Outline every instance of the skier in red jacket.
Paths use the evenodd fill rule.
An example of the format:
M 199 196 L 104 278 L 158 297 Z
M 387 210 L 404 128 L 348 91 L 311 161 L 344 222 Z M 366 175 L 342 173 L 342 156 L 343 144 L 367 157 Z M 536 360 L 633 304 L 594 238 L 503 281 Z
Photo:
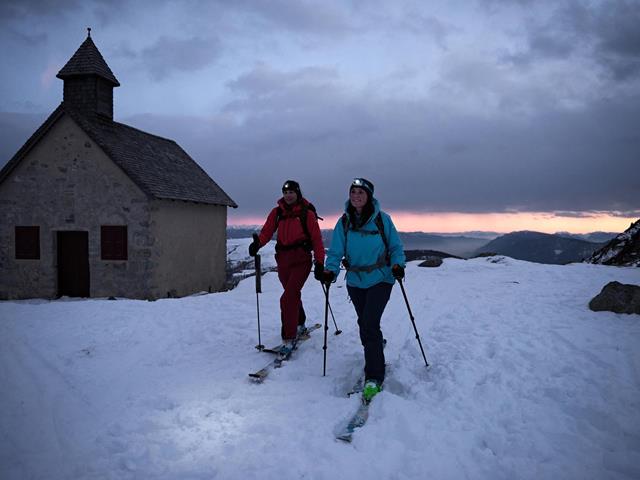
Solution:
M 277 229 L 276 260 L 279 279 L 284 289 L 280 300 L 282 328 L 281 333 L 284 344 L 282 353 L 289 353 L 295 346 L 296 338 L 304 332 L 306 316 L 301 299 L 301 290 L 308 277 L 312 266 L 311 254 L 313 250 L 314 262 L 314 276 L 320 276 L 324 271 L 325 252 L 315 207 L 303 197 L 298 182 L 288 179 L 282 186 L 283 197 L 278 200 L 278 206 L 271 210 L 258 236 L 249 247 L 249 254 L 254 257 L 260 248 L 270 241 Z

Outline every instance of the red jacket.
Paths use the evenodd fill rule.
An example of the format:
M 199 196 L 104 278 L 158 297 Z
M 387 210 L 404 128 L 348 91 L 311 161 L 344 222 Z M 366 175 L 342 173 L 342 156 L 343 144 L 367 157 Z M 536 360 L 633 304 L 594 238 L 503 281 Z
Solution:
M 277 227 L 277 242 L 284 246 L 292 245 L 310 240 L 314 254 L 314 258 L 316 262 L 324 263 L 325 253 L 321 233 L 316 215 L 309 207 L 309 202 L 305 199 L 290 206 L 285 203 L 283 198 L 278 200 L 278 205 L 282 213 L 276 226 L 276 221 L 278 210 L 278 206 L 271 210 L 264 225 L 263 226 L 259 235 L 260 246 L 263 246 L 270 241 Z M 307 209 L 306 221 L 307 223 L 307 229 L 311 238 L 307 238 L 303 229 L 301 222 L 301 215 L 303 203 Z

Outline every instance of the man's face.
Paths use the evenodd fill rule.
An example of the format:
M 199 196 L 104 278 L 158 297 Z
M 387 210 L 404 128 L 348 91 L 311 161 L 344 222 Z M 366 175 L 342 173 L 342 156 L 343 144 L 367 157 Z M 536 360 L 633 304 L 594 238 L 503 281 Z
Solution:
M 290 205 L 297 201 L 297 194 L 295 191 L 291 190 L 285 190 L 283 193 L 284 202 Z

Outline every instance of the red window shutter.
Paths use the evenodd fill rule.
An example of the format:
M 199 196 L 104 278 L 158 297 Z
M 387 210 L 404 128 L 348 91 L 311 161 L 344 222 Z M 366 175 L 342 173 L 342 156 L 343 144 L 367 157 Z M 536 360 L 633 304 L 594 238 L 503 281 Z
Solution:
M 40 249 L 39 226 L 15 226 L 15 259 L 40 259 Z
M 128 260 L 127 226 L 103 226 L 101 228 L 101 260 Z

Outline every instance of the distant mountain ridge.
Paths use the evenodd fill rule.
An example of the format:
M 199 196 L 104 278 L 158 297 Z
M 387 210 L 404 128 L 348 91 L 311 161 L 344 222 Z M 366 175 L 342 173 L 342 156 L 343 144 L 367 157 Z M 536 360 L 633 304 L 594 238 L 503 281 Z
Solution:
M 555 234 L 563 237 L 579 239 L 584 240 L 595 243 L 604 243 L 608 242 L 612 239 L 617 236 L 619 232 L 606 232 L 598 231 L 582 234 L 574 234 L 567 232 L 556 232 Z
M 536 232 L 513 232 L 509 234 L 500 236 L 494 232 L 466 232 L 462 234 L 442 234 L 419 232 L 398 232 L 406 251 L 418 251 L 433 250 L 446 253 L 453 256 L 468 258 L 483 253 L 489 252 L 509 256 L 514 258 L 542 263 L 559 264 L 582 261 L 616 235 L 615 233 L 595 232 L 580 235 L 564 233 L 552 234 L 547 234 Z M 250 238 L 253 233 L 259 231 L 260 226 L 244 226 L 240 227 L 230 227 L 227 231 L 228 238 Z M 322 233 L 326 248 L 330 246 L 332 231 L 324 229 Z M 603 240 L 596 242 L 586 240 L 594 238 Z
M 640 219 L 635 222 L 624 232 L 618 235 L 601 248 L 593 253 L 587 261 L 591 263 L 608 265 L 627 266 L 640 266 Z
M 550 234 L 528 231 L 521 231 L 507 234 L 493 240 L 481 248 L 477 250 L 477 254 L 493 253 L 508 256 L 516 259 L 547 264 L 563 264 L 582 261 L 604 245 L 600 243 L 596 243 L 574 238 L 571 238 L 556 234 Z
M 471 257 L 477 249 L 486 244 L 488 239 L 496 236 L 491 232 L 487 232 L 482 237 L 476 238 L 453 234 L 434 234 L 422 232 L 399 232 L 400 238 L 403 243 L 405 250 L 435 250 L 445 252 L 451 255 L 461 257 Z M 227 238 L 250 238 L 252 234 L 260 230 L 260 226 L 244 226 L 240 227 L 231 227 L 227 229 Z M 327 248 L 330 246 L 333 230 L 331 229 L 322 229 L 323 242 Z

